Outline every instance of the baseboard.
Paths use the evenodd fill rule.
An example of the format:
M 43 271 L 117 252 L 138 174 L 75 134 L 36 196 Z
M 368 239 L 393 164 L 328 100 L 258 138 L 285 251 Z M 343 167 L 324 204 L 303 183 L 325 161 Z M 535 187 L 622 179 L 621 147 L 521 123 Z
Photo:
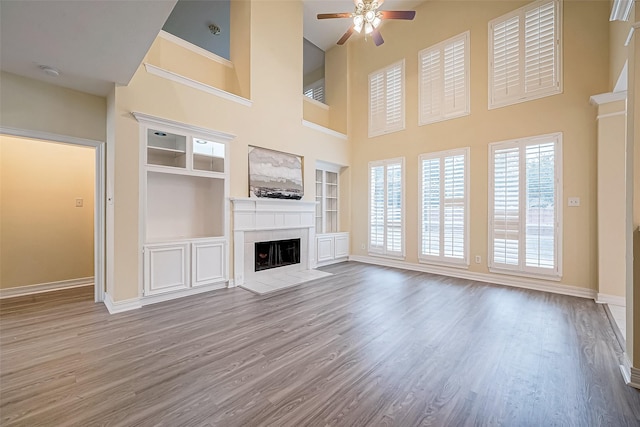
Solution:
M 596 303 L 614 305 L 624 307 L 626 307 L 626 298 L 620 296 L 597 293 L 596 299 Z
M 142 305 L 139 298 L 135 298 L 121 301 L 114 302 L 111 296 L 108 293 L 104 293 L 104 303 L 110 314 L 114 314 L 128 311 L 138 309 L 142 307 Z
M 626 352 L 622 355 L 622 364 L 620 365 L 620 369 L 624 380 L 627 385 L 636 389 L 640 389 L 640 369 L 632 367 L 630 361 Z
M 223 282 L 210 285 L 206 285 L 168 293 L 149 296 L 145 296 L 139 300 L 142 306 L 144 306 L 157 303 L 176 299 L 189 296 L 221 289 L 227 288 L 227 282 Z
M 94 277 L 85 277 L 83 278 L 66 280 L 46 283 L 30 285 L 12 288 L 0 289 L 0 299 L 16 297 L 55 291 L 65 289 L 87 286 L 94 286 Z
M 350 256 L 348 260 L 371 264 L 442 275 L 500 285 L 527 289 L 547 292 L 578 297 L 590 299 L 595 299 L 597 293 L 593 290 L 536 279 L 503 275 L 492 273 L 484 273 L 472 272 L 463 269 L 423 264 L 409 263 L 410 262 L 367 256 Z
M 330 265 L 348 261 L 351 258 L 347 257 L 342 257 L 340 258 L 339 258 L 322 262 L 318 262 L 316 266 L 314 268 L 324 267 Z

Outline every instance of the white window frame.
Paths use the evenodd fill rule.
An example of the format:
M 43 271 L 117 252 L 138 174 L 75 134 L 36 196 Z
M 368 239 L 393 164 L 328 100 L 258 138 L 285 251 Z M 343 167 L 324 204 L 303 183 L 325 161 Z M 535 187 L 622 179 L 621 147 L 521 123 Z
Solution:
M 562 207 L 563 195 L 563 175 L 562 142 L 563 134 L 560 132 L 549 134 L 498 142 L 489 144 L 488 215 L 488 266 L 490 272 L 550 280 L 561 280 L 562 274 L 562 264 L 563 211 Z M 555 265 L 553 269 L 526 266 L 526 255 L 524 251 L 526 247 L 526 196 L 526 177 L 525 148 L 528 146 L 546 143 L 555 141 L 554 164 L 555 183 L 554 192 L 555 222 L 554 237 Z M 494 212 L 494 202 L 495 194 L 494 190 L 495 164 L 494 157 L 496 149 L 503 149 L 510 147 L 519 148 L 519 169 L 525 173 L 520 173 L 519 180 L 519 248 L 518 265 L 511 266 L 504 264 L 497 265 L 494 261 L 494 230 L 493 226 Z
M 470 199 L 469 175 L 470 163 L 470 147 L 463 148 L 431 153 L 426 153 L 419 156 L 418 171 L 418 199 L 419 203 L 418 219 L 419 223 L 418 244 L 418 256 L 419 262 L 425 263 L 468 268 L 469 264 L 469 247 L 470 213 L 469 209 Z M 445 197 L 444 188 L 445 184 L 444 173 L 444 162 L 447 157 L 464 155 L 464 195 L 463 199 L 464 205 L 464 250 L 463 259 L 444 256 L 444 220 Z M 440 203 L 440 212 L 439 216 L 440 220 L 440 230 L 439 234 L 440 240 L 439 249 L 441 253 L 437 256 L 422 253 L 423 235 L 423 225 L 422 216 L 424 199 L 422 190 L 423 186 L 423 170 L 424 160 L 432 160 L 435 159 L 440 160 L 440 189 L 439 193 Z
M 397 158 L 369 162 L 368 167 L 368 227 L 367 231 L 368 239 L 368 253 L 371 255 L 396 259 L 404 259 L 405 255 L 405 249 L 406 239 L 405 232 L 406 228 L 405 226 L 406 216 L 405 191 L 406 183 L 405 178 L 406 174 L 405 167 L 405 157 Z M 386 208 L 388 192 L 387 181 L 387 167 L 390 165 L 396 165 L 400 163 L 401 171 L 401 251 L 391 251 L 387 250 L 387 226 Z M 385 213 L 384 226 L 384 236 L 382 248 L 373 247 L 371 239 L 371 212 L 372 208 L 371 191 L 371 172 L 374 167 L 384 167 L 384 209 Z
M 563 93 L 563 84 L 562 21 L 562 0 L 538 0 L 490 21 L 488 27 L 488 108 L 493 109 L 554 95 Z M 549 3 L 554 3 L 554 30 L 555 38 L 554 61 L 554 69 L 555 79 L 552 86 L 529 90 L 526 89 L 525 62 L 525 17 L 527 12 Z M 495 26 L 514 18 L 518 18 L 519 27 L 518 50 L 518 70 L 519 74 L 518 91 L 511 96 L 507 95 L 503 96 L 495 93 L 494 82 L 494 38 L 493 34 Z
M 325 79 L 323 78 L 319 80 L 304 87 L 303 91 L 303 95 L 310 99 L 314 100 L 321 103 L 326 104 L 325 99 L 326 101 L 325 86 Z M 308 92 L 311 91 L 312 96 L 308 96 Z M 321 93 L 321 96 L 318 94 Z
M 369 138 L 403 130 L 404 130 L 406 117 L 405 112 L 405 60 L 403 59 L 384 68 L 375 71 L 369 74 L 368 79 L 368 136 Z M 386 117 L 388 99 L 390 94 L 387 89 L 386 78 L 388 73 L 400 66 L 400 89 L 401 117 L 398 123 L 388 123 L 385 118 L 385 122 L 376 127 L 372 115 L 372 79 L 379 74 L 383 74 L 384 84 L 384 114 Z
M 418 100 L 419 112 L 418 114 L 419 126 L 465 116 L 470 114 L 470 81 L 469 77 L 470 63 L 470 31 L 465 32 L 422 50 L 418 54 Z M 462 109 L 447 109 L 445 99 L 445 50 L 460 41 L 464 42 L 464 94 L 465 104 Z M 425 86 L 423 80 L 423 56 L 436 53 L 439 54 L 440 74 L 435 85 L 438 92 L 439 102 L 438 108 L 441 113 L 430 115 L 423 114 L 423 103 L 427 95 Z

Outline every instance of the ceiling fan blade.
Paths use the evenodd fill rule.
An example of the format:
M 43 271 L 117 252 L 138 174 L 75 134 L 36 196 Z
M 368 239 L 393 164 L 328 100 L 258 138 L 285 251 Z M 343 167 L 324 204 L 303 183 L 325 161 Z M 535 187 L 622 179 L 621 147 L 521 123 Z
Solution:
M 352 17 L 352 13 L 327 13 L 325 14 L 319 14 L 317 15 L 317 19 L 324 19 L 343 18 L 350 18 Z
M 339 45 L 343 45 L 352 34 L 354 32 L 354 28 L 352 25 L 343 36 L 338 40 L 337 44 Z
M 374 29 L 372 33 L 372 37 L 374 42 L 376 46 L 380 46 L 381 45 L 384 43 L 384 40 L 381 34 L 378 29 Z
M 380 11 L 381 14 L 383 18 L 388 19 L 396 19 L 411 20 L 415 19 L 416 11 Z

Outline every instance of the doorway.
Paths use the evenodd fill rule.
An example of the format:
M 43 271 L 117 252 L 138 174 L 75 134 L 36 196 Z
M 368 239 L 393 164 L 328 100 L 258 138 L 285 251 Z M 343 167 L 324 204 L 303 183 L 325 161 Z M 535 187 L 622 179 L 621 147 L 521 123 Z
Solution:
M 3 221 L 13 227 L 3 227 L 3 246 L 10 244 L 13 250 L 3 251 L 4 264 L 9 253 L 18 259 L 12 274 L 3 272 L 1 293 L 3 297 L 36 293 L 85 285 L 93 281 L 95 303 L 103 301 L 105 280 L 105 252 L 104 247 L 105 237 L 104 142 L 89 140 L 34 131 L 0 128 L 0 140 L 4 146 L 13 148 L 3 150 L 7 155 L 3 162 L 23 156 L 19 164 L 3 170 L 3 202 L 8 201 L 6 207 L 12 207 Z M 9 173 L 21 180 L 17 183 L 7 179 Z M 67 262 L 61 262 L 58 251 L 66 254 Z M 21 229 L 9 232 L 13 228 Z

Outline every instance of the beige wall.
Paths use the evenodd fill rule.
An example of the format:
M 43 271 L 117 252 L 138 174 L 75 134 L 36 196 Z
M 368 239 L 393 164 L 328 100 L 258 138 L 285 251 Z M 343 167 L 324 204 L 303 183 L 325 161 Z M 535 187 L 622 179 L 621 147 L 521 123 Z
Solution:
M 272 2 L 253 1 L 251 5 L 251 98 L 253 105 L 249 107 L 149 74 L 141 65 L 128 86 L 115 88 L 114 99 L 114 207 L 115 236 L 114 249 L 115 257 L 112 299 L 119 301 L 137 297 L 139 288 L 140 252 L 138 213 L 139 193 L 137 184 L 139 179 L 139 137 L 138 124 L 130 113 L 134 111 L 238 135 L 231 143 L 230 196 L 248 197 L 247 149 L 249 145 L 261 146 L 304 156 L 305 200 L 314 200 L 315 160 L 348 166 L 348 142 L 303 126 L 302 73 L 302 3 L 286 1 Z M 287 22 L 289 25 L 273 25 L 273 22 Z
M 336 46 L 325 52 L 325 101 L 330 106 L 329 123 L 328 127 L 341 133 L 347 134 L 348 112 L 349 76 L 348 48 L 345 46 Z
M 352 206 L 367 206 L 367 163 L 372 160 L 400 157 L 406 158 L 406 261 L 417 263 L 418 225 L 418 185 L 417 166 L 419 154 L 461 147 L 470 147 L 470 257 L 482 256 L 482 264 L 471 264 L 469 271 L 487 274 L 487 249 L 488 143 L 561 131 L 563 135 L 564 178 L 563 257 L 563 284 L 596 290 L 597 286 L 596 171 L 596 128 L 595 111 L 589 104 L 589 96 L 608 90 L 608 2 L 564 2 L 564 94 L 488 111 L 487 85 L 488 69 L 487 22 L 521 5 L 516 2 L 458 1 L 453 2 L 427 2 L 417 9 L 417 19 L 412 22 L 386 22 L 382 31 L 386 41 L 377 49 L 370 41 L 354 40 L 349 43 L 351 87 L 350 128 L 352 141 Z M 419 50 L 468 30 L 471 34 L 471 115 L 425 126 L 417 126 L 417 55 Z M 368 73 L 405 58 L 406 130 L 370 139 L 367 135 L 367 77 Z M 359 209 L 352 212 L 352 254 L 367 255 L 360 247 L 367 242 L 367 222 Z M 566 197 L 581 197 L 581 207 L 566 208 Z
M 33 130 L 101 141 L 105 141 L 106 135 L 106 102 L 105 98 L 84 93 L 4 72 L 0 72 L 0 126 Z
M 309 98 L 303 96 L 303 119 L 327 128 L 329 127 L 329 123 L 330 109 L 319 105 L 315 102 Z
M 597 205 L 598 229 L 598 293 L 607 296 L 625 297 L 626 269 L 625 255 L 626 245 L 626 228 L 625 221 L 626 199 L 625 168 L 626 146 L 626 121 L 625 117 L 626 101 L 617 101 L 600 105 L 598 109 L 598 147 L 597 151 L 598 165 Z
M 1 250 L 0 289 L 89 277 L 94 275 L 93 236 L 94 207 L 95 149 L 12 137 L 0 135 L 0 205 L 0 244 Z M 83 198 L 83 207 L 75 207 L 76 198 Z

